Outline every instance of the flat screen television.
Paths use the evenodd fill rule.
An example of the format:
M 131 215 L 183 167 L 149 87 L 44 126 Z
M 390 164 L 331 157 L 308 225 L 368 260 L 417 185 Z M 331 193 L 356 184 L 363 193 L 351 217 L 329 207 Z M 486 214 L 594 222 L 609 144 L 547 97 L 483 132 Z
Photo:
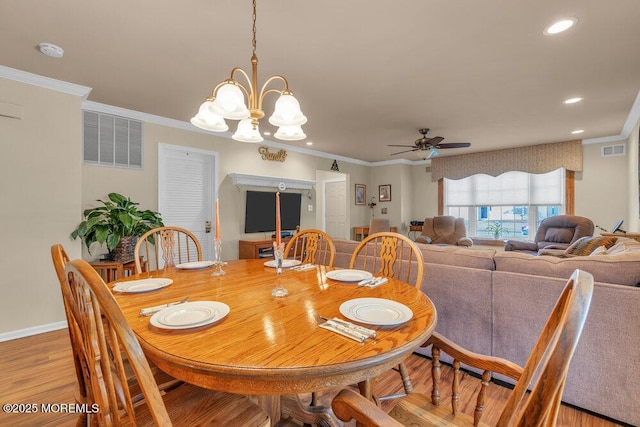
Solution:
M 271 232 L 275 231 L 275 208 L 276 192 L 246 191 L 245 233 L 266 232 Z M 301 210 L 301 193 L 280 193 L 281 231 L 294 230 L 300 224 Z

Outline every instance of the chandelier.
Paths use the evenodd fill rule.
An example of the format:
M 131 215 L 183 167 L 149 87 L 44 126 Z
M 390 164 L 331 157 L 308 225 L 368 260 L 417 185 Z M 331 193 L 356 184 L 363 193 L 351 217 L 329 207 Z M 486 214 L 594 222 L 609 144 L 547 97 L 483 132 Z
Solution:
M 239 120 L 237 131 L 231 136 L 235 140 L 246 142 L 262 142 L 263 138 L 259 131 L 259 120 L 265 116 L 262 106 L 264 98 L 268 93 L 276 93 L 280 95 L 276 101 L 273 114 L 269 118 L 269 123 L 279 128 L 273 137 L 283 140 L 292 141 L 307 138 L 301 127 L 308 120 L 301 111 L 299 103 L 290 90 L 286 78 L 280 75 L 271 76 L 263 85 L 258 93 L 258 59 L 256 53 L 256 0 L 253 0 L 253 12 L 252 16 L 253 26 L 253 37 L 252 41 L 253 53 L 251 58 L 252 70 L 251 78 L 241 67 L 232 68 L 230 78 L 219 83 L 214 87 L 210 95 L 200 107 L 196 116 L 191 119 L 191 123 L 200 128 L 215 132 L 226 132 L 229 128 L 224 119 Z M 270 83 L 280 80 L 284 84 L 284 89 L 267 88 Z M 246 86 L 237 81 L 235 76 L 237 72 L 246 79 Z M 245 105 L 245 94 L 248 100 Z

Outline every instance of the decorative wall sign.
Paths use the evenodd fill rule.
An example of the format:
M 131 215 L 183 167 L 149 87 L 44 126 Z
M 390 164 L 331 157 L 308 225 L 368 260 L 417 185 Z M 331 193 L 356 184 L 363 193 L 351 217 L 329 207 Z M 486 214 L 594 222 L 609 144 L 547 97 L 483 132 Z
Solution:
M 366 203 L 366 185 L 362 184 L 355 184 L 355 205 L 365 205 Z
M 339 171 L 338 164 L 337 165 L 337 160 L 334 160 L 332 166 L 331 165 L 331 170 L 335 171 Z
M 385 185 L 379 185 L 379 201 L 382 202 L 391 201 L 391 187 L 390 183 Z
M 275 161 L 284 162 L 287 156 L 286 150 L 282 149 L 275 153 L 269 151 L 269 147 L 265 146 L 258 147 L 258 151 L 261 155 L 263 160 L 268 161 Z

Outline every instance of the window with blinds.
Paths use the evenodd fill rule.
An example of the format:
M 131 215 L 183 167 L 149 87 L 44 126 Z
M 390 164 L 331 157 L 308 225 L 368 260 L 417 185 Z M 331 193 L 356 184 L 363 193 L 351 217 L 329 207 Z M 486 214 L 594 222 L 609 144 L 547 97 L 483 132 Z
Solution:
M 475 175 L 459 180 L 444 179 L 444 196 L 445 212 L 449 215 L 465 218 L 468 235 L 479 237 L 500 238 L 530 238 L 529 230 L 533 230 L 533 234 L 543 219 L 564 212 L 564 186 L 565 178 L 564 167 L 545 174 L 535 174 L 513 171 L 494 177 L 484 174 Z
M 142 122 L 135 120 L 107 114 L 88 111 L 83 111 L 83 155 L 84 163 L 103 166 L 110 166 L 142 169 Z

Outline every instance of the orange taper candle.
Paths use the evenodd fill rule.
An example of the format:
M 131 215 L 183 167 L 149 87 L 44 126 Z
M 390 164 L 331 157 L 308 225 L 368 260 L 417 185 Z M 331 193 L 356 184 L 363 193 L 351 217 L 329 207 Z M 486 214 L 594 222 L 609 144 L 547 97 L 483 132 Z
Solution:
M 276 194 L 276 232 L 275 230 L 276 238 L 276 244 L 279 246 L 281 242 L 281 228 L 280 207 L 280 194 L 278 191 Z
M 219 199 L 216 199 L 216 205 L 215 232 L 215 237 L 216 239 L 220 239 L 220 223 L 219 204 Z

